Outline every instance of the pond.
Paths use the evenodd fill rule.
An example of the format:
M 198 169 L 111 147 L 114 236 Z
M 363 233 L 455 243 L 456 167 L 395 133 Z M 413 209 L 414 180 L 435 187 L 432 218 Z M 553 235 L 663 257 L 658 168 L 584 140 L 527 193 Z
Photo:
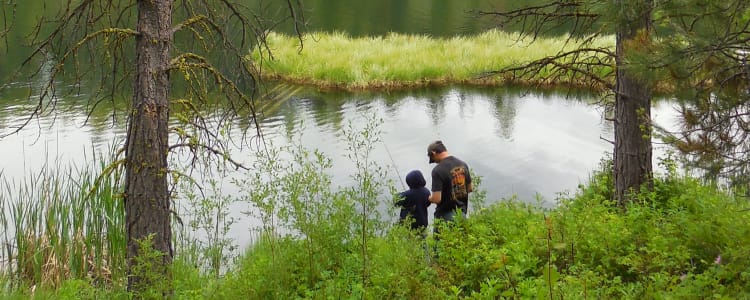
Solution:
M 442 140 L 452 154 L 466 161 L 474 172 L 484 178 L 483 185 L 490 202 L 515 196 L 528 202 L 540 197 L 548 203 L 554 203 L 557 193 L 574 190 L 579 183 L 585 183 L 589 175 L 612 150 L 612 124 L 604 120 L 602 107 L 593 103 L 599 100 L 596 96 L 549 92 L 532 92 L 509 88 L 474 88 L 457 86 L 388 93 L 323 93 L 304 89 L 295 93 L 271 114 L 267 114 L 260 122 L 265 141 L 278 145 L 288 144 L 287 136 L 301 131 L 301 144 L 308 148 L 320 150 L 335 161 L 332 170 L 336 185 L 349 185 L 352 166 L 346 162 L 346 140 L 341 131 L 350 123 L 359 128 L 369 117 L 383 121 L 378 126 L 382 132 L 381 141 L 374 146 L 374 160 L 387 169 L 394 181 L 399 182 L 408 171 L 416 169 L 428 174 L 432 167 L 427 161 L 426 147 L 433 140 Z M 86 121 L 86 109 L 57 112 L 33 122 L 18 133 L 2 138 L 0 150 L 0 166 L 6 178 L 20 179 L 46 165 L 84 164 L 96 152 L 108 152 L 112 145 L 122 145 L 125 130 L 123 122 L 111 125 L 108 120 Z M 668 102 L 660 102 L 651 113 L 660 126 L 673 127 L 676 115 Z M 5 105 L 0 113 L 5 129 L 19 125 L 26 117 L 18 114 L 17 105 Z M 238 151 L 236 159 L 249 165 L 252 149 Z M 657 145 L 657 156 L 665 151 Z
M 361 125 L 370 117 L 380 120 L 381 140 L 373 150 L 373 159 L 385 167 L 389 178 L 395 181 L 398 188 L 406 172 L 416 169 L 428 174 L 432 167 L 426 158 L 426 147 L 433 140 L 442 140 L 452 154 L 466 161 L 474 173 L 484 178 L 481 189 L 487 192 L 487 204 L 515 197 L 523 201 L 554 205 L 559 193 L 574 192 L 612 151 L 612 124 L 604 120 L 602 107 L 597 105 L 598 96 L 566 91 L 532 91 L 514 88 L 484 88 L 453 86 L 394 92 L 343 93 L 298 89 L 273 112 L 266 113 L 260 124 L 266 140 L 278 145 L 286 144 L 288 133 L 298 133 L 305 147 L 320 150 L 333 160 L 332 172 L 335 187 L 352 184 L 353 165 L 346 157 L 346 142 L 341 130 L 348 124 Z M 0 139 L 0 173 L 8 180 L 19 181 L 47 165 L 85 164 L 95 151 L 107 151 L 124 140 L 124 117 L 115 122 L 87 120 L 87 110 L 83 107 L 71 106 L 52 115 L 39 118 L 17 133 Z M 444 36 L 478 32 L 490 25 L 469 18 L 464 12 L 485 5 L 495 6 L 504 1 L 368 1 L 369 9 L 354 6 L 352 1 L 327 1 L 306 2 L 311 30 L 339 30 L 358 35 L 381 34 L 392 31 L 438 35 Z M 17 109 L 29 100 L 12 88 L 0 93 L 0 123 L 5 130 L 21 123 L 24 119 Z M 661 102 L 653 107 L 652 116 L 657 123 L 668 128 L 673 127 L 676 114 L 668 102 Z M 243 246 L 248 240 L 247 228 L 258 224 L 245 218 L 232 229 L 232 234 Z M 238 160 L 249 164 L 254 159 L 250 149 L 238 149 L 234 152 Z M 655 145 L 655 157 L 663 156 L 665 149 Z M 227 184 L 227 193 L 235 193 L 235 189 Z
M 266 116 L 260 123 L 266 141 L 278 145 L 288 144 L 289 133 L 301 136 L 301 144 L 311 149 L 318 149 L 333 160 L 333 186 L 347 186 L 353 183 L 354 165 L 345 157 L 347 146 L 342 130 L 349 124 L 359 127 L 369 119 L 380 119 L 381 142 L 375 144 L 372 159 L 385 168 L 389 178 L 401 189 L 400 182 L 408 171 L 417 169 L 428 175 L 433 165 L 427 164 L 426 147 L 432 140 L 440 139 L 447 145 L 449 152 L 466 161 L 474 172 L 483 178 L 481 189 L 487 192 L 487 204 L 514 197 L 532 203 L 540 201 L 547 206 L 554 205 L 558 193 L 574 192 L 578 185 L 586 182 L 591 172 L 597 169 L 601 159 L 611 153 L 612 125 L 604 120 L 601 107 L 591 104 L 599 99 L 591 96 L 521 91 L 507 88 L 486 88 L 449 87 L 394 93 L 340 94 L 301 90 L 287 100 L 272 114 Z M 17 180 L 30 176 L 45 165 L 85 164 L 94 151 L 108 151 L 112 144 L 122 144 L 124 129 L 121 123 L 111 126 L 95 122 L 84 124 L 85 110 L 60 112 L 55 119 L 45 118 L 2 140 L 0 167 L 5 177 Z M 250 240 L 248 228 L 258 226 L 257 221 L 236 212 L 246 211 L 247 207 L 232 208 L 240 222 L 232 228 L 232 235 L 243 245 Z M 669 127 L 676 116 L 668 102 L 654 106 L 653 115 L 658 124 Z M 247 165 L 253 161 L 253 149 L 235 149 L 235 158 Z M 23 117 L 7 113 L 13 105 L 3 108 L 3 123 L 8 127 L 21 121 Z M 227 194 L 237 193 L 237 188 L 229 182 L 242 173 L 228 174 L 222 181 Z M 665 150 L 656 146 L 655 157 L 663 154 Z

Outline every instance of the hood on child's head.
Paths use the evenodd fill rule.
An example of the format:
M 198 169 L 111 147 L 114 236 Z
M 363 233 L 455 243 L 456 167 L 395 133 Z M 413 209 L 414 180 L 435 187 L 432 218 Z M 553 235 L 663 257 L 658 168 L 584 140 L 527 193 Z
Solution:
M 417 170 L 412 170 L 414 171 L 409 172 L 406 177 L 406 181 L 408 185 L 410 188 L 423 187 L 426 185 L 426 182 L 421 171 Z

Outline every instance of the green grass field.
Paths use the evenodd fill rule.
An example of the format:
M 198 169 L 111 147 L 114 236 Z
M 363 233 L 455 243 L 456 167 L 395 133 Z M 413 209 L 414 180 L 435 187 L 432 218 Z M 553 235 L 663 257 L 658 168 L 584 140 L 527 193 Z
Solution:
M 384 36 L 360 37 L 355 38 L 342 33 L 326 33 L 316 32 L 304 35 L 301 47 L 299 37 L 272 33 L 267 36 L 268 48 L 253 49 L 249 57 L 260 70 L 263 78 L 310 85 L 322 88 L 335 88 L 349 90 L 402 88 L 459 83 L 463 84 L 490 85 L 508 83 L 508 78 L 503 76 L 486 76 L 487 72 L 495 71 L 577 48 L 580 46 L 566 37 L 533 39 L 495 30 L 491 30 L 474 36 L 462 36 L 450 38 L 436 38 L 418 35 L 391 34 Z M 611 48 L 614 44 L 614 37 L 593 41 L 589 47 Z M 543 71 L 529 79 L 549 80 Z M 564 77 L 557 77 L 557 83 L 568 83 Z M 610 70 L 599 70 L 603 73 Z

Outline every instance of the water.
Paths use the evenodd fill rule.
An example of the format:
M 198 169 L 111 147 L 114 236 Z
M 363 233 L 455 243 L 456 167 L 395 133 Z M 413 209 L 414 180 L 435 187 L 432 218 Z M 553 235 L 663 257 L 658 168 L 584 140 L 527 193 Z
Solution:
M 280 145 L 285 144 L 288 133 L 303 131 L 301 143 L 307 147 L 319 149 L 334 160 L 333 174 L 337 184 L 349 185 L 352 166 L 345 157 L 347 144 L 341 130 L 349 123 L 360 126 L 369 115 L 381 120 L 382 140 L 374 150 L 375 160 L 386 167 L 396 181 L 410 170 L 418 169 L 427 174 L 434 165 L 428 165 L 425 148 L 431 141 L 440 139 L 446 144 L 450 153 L 466 161 L 473 171 L 484 178 L 484 185 L 490 201 L 516 196 L 524 200 L 532 200 L 539 196 L 553 204 L 558 192 L 573 191 L 579 183 L 584 183 L 603 157 L 613 149 L 606 140 L 612 140 L 612 124 L 603 120 L 602 107 L 592 104 L 597 98 L 569 98 L 564 94 L 543 94 L 525 93 L 504 89 L 483 89 L 454 87 L 440 90 L 404 92 L 397 95 L 372 93 L 365 96 L 352 94 L 343 101 L 329 101 L 328 97 L 339 97 L 341 95 L 300 92 L 274 112 L 261 120 L 261 127 L 267 141 Z M 85 110 L 64 112 L 35 121 L 18 133 L 1 139 L 0 167 L 8 178 L 21 178 L 46 164 L 59 163 L 85 163 L 85 152 L 110 150 L 113 144 L 120 145 L 124 137 L 124 123 L 119 123 L 109 127 L 104 124 L 85 124 Z M 674 114 L 667 103 L 654 108 L 655 119 L 670 128 Z M 18 124 L 25 117 L 11 114 L 12 107 L 4 107 L 5 124 Z M 251 149 L 237 150 L 237 160 L 249 165 Z
M 389 179 L 399 182 L 409 170 L 417 169 L 428 175 L 433 165 L 427 164 L 426 147 L 432 140 L 443 140 L 450 153 L 466 161 L 474 172 L 484 179 L 481 188 L 487 192 L 488 204 L 513 197 L 530 202 L 541 200 L 547 206 L 555 204 L 558 193 L 573 192 L 579 184 L 585 183 L 602 158 L 612 151 L 612 146 L 606 140 L 612 140 L 612 124 L 603 120 L 600 106 L 590 104 L 599 98 L 582 95 L 567 98 L 566 94 L 544 93 L 523 93 L 511 89 L 450 87 L 452 88 L 410 91 L 395 94 L 381 93 L 354 94 L 320 93 L 312 91 L 301 91 L 263 119 L 261 124 L 266 140 L 277 145 L 287 144 L 288 133 L 301 133 L 301 143 L 307 147 L 319 149 L 333 160 L 334 187 L 352 185 L 353 164 L 346 156 L 346 140 L 341 131 L 350 123 L 359 128 L 370 117 L 381 118 L 382 142 L 375 145 L 373 159 L 387 168 Z M 85 110 L 67 110 L 59 113 L 54 119 L 47 117 L 0 141 L 0 167 L 6 177 L 18 180 L 34 173 L 46 164 L 85 164 L 92 151 L 107 151 L 114 144 L 119 146 L 124 138 L 124 124 L 120 123 L 108 127 L 105 120 L 85 124 Z M 653 114 L 657 124 L 671 128 L 675 115 L 668 102 L 654 106 Z M 249 240 L 247 228 L 259 225 L 256 220 L 237 214 L 241 219 L 231 232 L 240 242 Z M 5 106 L 1 114 L 5 124 L 17 124 L 24 117 L 17 114 L 15 106 Z M 236 160 L 248 165 L 253 161 L 252 149 L 233 149 Z M 229 184 L 231 176 L 241 176 L 237 172 L 222 180 L 228 194 L 236 193 L 236 188 Z M 656 156 L 665 151 L 657 145 Z M 245 206 L 232 211 L 248 210 Z
M 335 0 L 313 0 L 304 2 L 304 8 L 303 13 L 307 22 L 306 31 L 343 31 L 355 36 L 372 35 L 382 35 L 392 32 L 441 36 L 467 35 L 486 30 L 494 26 L 493 21 L 487 18 L 483 19 L 476 18 L 472 12 L 480 10 L 492 10 L 501 7 L 507 8 L 513 5 L 513 1 L 503 0 L 446 0 L 442 1 L 420 0 L 387 0 L 365 1 Z M 285 2 L 263 5 L 266 15 L 276 13 L 280 16 L 286 13 L 284 9 Z M 289 24 L 284 24 L 276 29 L 288 33 L 293 33 L 295 29 Z M 247 1 L 251 2 L 263 2 L 261 1 Z

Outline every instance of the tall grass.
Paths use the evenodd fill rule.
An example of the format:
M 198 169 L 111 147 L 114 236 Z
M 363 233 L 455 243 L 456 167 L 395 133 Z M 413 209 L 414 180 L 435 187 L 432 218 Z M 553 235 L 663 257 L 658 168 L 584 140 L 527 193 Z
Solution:
M 124 278 L 126 240 L 124 226 L 124 215 L 123 204 L 120 198 L 121 177 L 119 171 L 104 157 L 94 155 L 91 160 L 94 164 L 78 168 L 49 165 L 19 181 L 11 180 L 0 174 L 0 225 L 3 232 L 0 256 L 4 262 L 0 271 L 12 285 L 41 285 L 54 287 L 69 279 L 85 279 L 97 284 L 109 284 Z
M 520 37 L 516 34 L 493 30 L 472 36 L 460 36 L 449 38 L 433 38 L 428 36 L 391 33 L 385 36 L 378 36 L 353 38 L 341 32 L 331 33 L 316 32 L 305 35 L 304 43 L 301 49 L 298 38 L 276 33 L 268 34 L 268 47 L 274 56 L 267 55 L 266 48 L 254 48 L 249 56 L 256 64 L 261 66 L 265 77 L 315 85 L 321 87 L 333 87 L 349 89 L 407 87 L 456 83 L 473 84 L 501 84 L 506 78 L 480 76 L 484 73 L 554 55 L 563 50 L 571 50 L 580 46 L 564 37 L 554 38 L 538 38 L 534 40 Z M 614 47 L 614 39 L 609 37 L 594 41 L 594 47 Z M 610 70 L 601 69 L 602 74 Z M 541 79 L 545 74 L 538 74 Z M 557 78 L 562 81 L 567 78 Z

